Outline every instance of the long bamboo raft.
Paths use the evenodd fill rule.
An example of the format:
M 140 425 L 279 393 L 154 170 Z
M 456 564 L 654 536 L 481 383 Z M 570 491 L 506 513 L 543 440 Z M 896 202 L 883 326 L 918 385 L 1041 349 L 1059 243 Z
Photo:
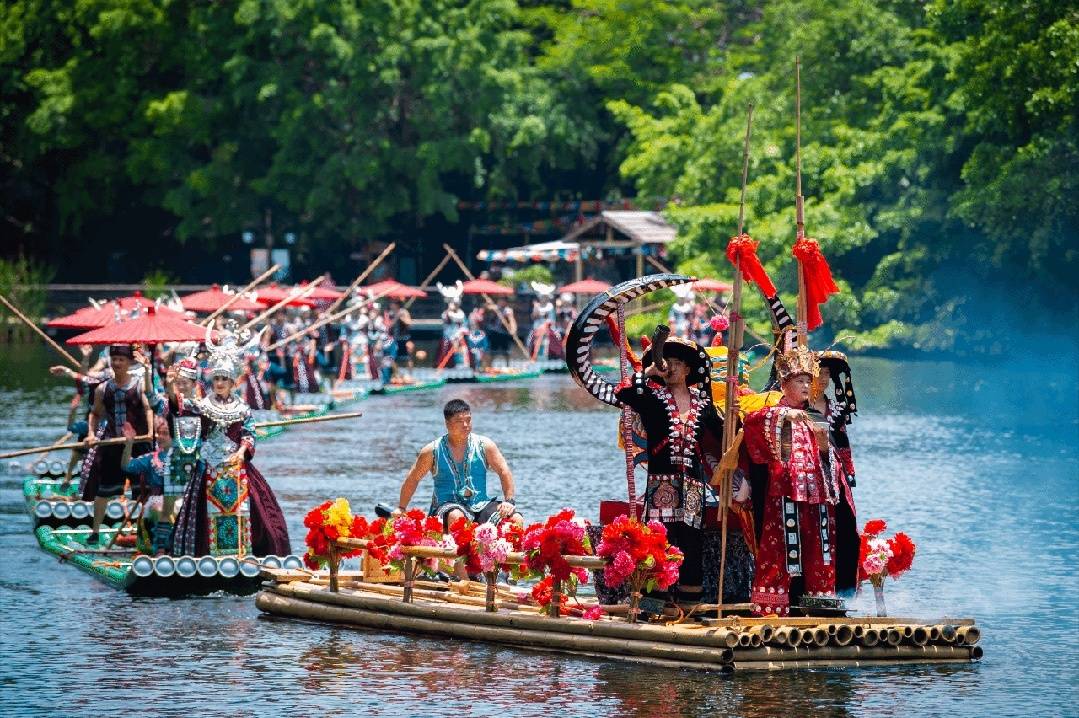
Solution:
M 615 614 L 625 614 L 626 606 L 605 606 L 608 615 L 594 621 L 532 606 L 526 595 L 504 585 L 469 582 L 433 582 L 413 580 L 411 557 L 443 557 L 443 549 L 408 548 L 404 576 L 398 581 L 376 573 L 266 569 L 262 573 L 268 580 L 255 600 L 259 610 L 272 615 L 386 631 L 483 641 L 528 649 L 559 652 L 586 657 L 719 672 L 936 663 L 969 663 L 981 659 L 980 630 L 971 618 L 934 619 L 862 617 L 759 618 L 731 616 L 702 623 L 682 616 L 659 623 L 630 623 Z M 564 557 L 572 564 L 594 569 L 606 562 L 596 557 Z M 595 605 L 596 598 L 578 597 L 583 606 Z M 345 539 L 338 545 L 355 547 L 363 543 Z M 522 560 L 511 553 L 506 562 Z
M 133 536 L 135 528 L 101 528 L 101 546 L 87 546 L 85 541 L 90 532 L 89 527 L 59 528 L 40 526 L 34 531 L 42 549 L 115 589 L 122 590 L 132 595 L 174 597 L 211 594 L 218 591 L 247 596 L 259 589 L 261 570 L 274 568 L 295 569 L 303 566 L 300 556 L 213 556 L 151 557 L 121 546 L 107 547 L 108 542 L 118 530 L 125 536 Z

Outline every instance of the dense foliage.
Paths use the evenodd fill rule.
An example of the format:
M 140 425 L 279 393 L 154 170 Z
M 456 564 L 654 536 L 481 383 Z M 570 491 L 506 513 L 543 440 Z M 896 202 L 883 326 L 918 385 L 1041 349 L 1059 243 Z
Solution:
M 808 234 L 819 239 L 845 292 L 827 306 L 829 325 L 868 344 L 955 348 L 958 342 L 980 342 L 980 326 L 958 323 L 987 287 L 1034 287 L 1018 299 L 1072 310 L 1079 259 L 1079 127 L 1079 9 L 1053 0 L 766 0 L 470 0 L 249 0 L 221 3 L 193 0 L 13 0 L 0 7 L 0 193 L 5 252 L 23 252 L 53 262 L 83 237 L 107 238 L 114 252 L 160 237 L 207 249 L 241 232 L 291 227 L 308 256 L 342 255 L 368 240 L 423 235 L 426 225 L 457 223 L 457 201 L 635 194 L 675 198 L 667 213 L 682 231 L 677 255 L 683 269 L 713 273 L 724 265 L 720 250 L 735 229 L 746 104 L 755 108 L 747 226 L 781 289 L 792 288 L 794 164 L 793 57 L 803 59 L 803 160 Z

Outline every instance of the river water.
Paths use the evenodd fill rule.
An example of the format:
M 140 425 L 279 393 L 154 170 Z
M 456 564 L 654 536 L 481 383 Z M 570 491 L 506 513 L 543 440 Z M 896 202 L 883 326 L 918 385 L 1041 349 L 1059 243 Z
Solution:
M 260 616 L 251 597 L 214 596 L 188 600 L 131 599 L 38 550 L 21 498 L 21 471 L 0 468 L 0 612 L 0 699 L 3 715 L 386 715 L 567 716 L 744 715 L 1076 715 L 1079 649 L 1079 400 L 1075 362 L 1001 368 L 857 358 L 853 363 L 860 413 L 851 430 L 858 473 L 857 501 L 861 520 L 880 516 L 919 545 L 913 571 L 885 587 L 891 615 L 975 617 L 983 630 L 984 660 L 973 665 L 811 670 L 720 675 L 658 669 L 485 645 L 305 624 Z M 396 500 L 397 489 L 418 448 L 441 431 L 440 405 L 455 396 L 473 404 L 475 429 L 497 440 L 516 475 L 521 511 L 534 520 L 567 505 L 594 519 L 600 499 L 624 496 L 623 462 L 615 445 L 616 412 L 590 398 L 566 377 L 554 375 L 516 384 L 446 387 L 435 392 L 369 398 L 359 406 L 367 415 L 356 421 L 298 427 L 260 446 L 255 462 L 275 489 L 288 518 L 295 552 L 302 551 L 302 515 L 321 500 L 345 495 L 356 508 Z M 61 434 L 69 390 L 44 376 L 46 354 L 4 346 L 0 356 L 0 449 L 46 444 Z M 872 611 L 871 591 L 854 600 L 855 609 Z

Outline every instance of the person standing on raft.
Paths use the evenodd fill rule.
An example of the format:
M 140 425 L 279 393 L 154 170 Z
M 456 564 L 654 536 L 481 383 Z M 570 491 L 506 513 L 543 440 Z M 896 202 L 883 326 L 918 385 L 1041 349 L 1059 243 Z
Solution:
M 682 550 L 684 557 L 679 576 L 678 597 L 681 602 L 694 603 L 700 602 L 703 580 L 703 523 L 708 479 L 702 467 L 702 443 L 708 439 L 721 441 L 723 423 L 711 400 L 709 367 L 710 363 L 704 348 L 692 341 L 672 336 L 661 345 L 666 368 L 657 367 L 651 350 L 642 361 L 643 371 L 636 372 L 617 388 L 616 398 L 637 413 L 647 436 L 648 478 L 644 498 L 644 521 L 658 520 L 665 525 L 670 543 Z

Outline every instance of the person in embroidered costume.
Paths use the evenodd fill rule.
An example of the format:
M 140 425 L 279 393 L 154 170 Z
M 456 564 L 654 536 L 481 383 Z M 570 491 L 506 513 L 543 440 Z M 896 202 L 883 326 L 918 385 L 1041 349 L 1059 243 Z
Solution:
M 526 344 L 533 359 L 545 360 L 562 358 L 562 336 L 559 329 L 556 308 L 553 298 L 555 286 L 531 281 L 531 285 L 537 296 L 532 305 L 532 327 L 527 339 Z
M 505 459 L 495 442 L 489 438 L 472 432 L 472 416 L 470 407 L 464 400 L 454 399 L 446 404 L 443 411 L 447 432 L 442 437 L 425 445 L 420 451 L 401 488 L 397 513 L 404 513 L 422 478 L 429 472 L 433 479 L 433 493 L 428 513 L 442 519 L 446 528 L 459 518 L 465 517 L 476 522 L 497 522 L 507 517 L 523 525 L 521 514 L 516 511 L 515 486 L 513 476 Z M 487 481 L 490 470 L 499 475 L 502 491 L 502 499 L 490 492 Z
M 174 523 L 177 509 L 187 483 L 195 475 L 201 476 L 201 465 L 197 458 L 190 456 L 183 446 L 174 449 L 168 422 L 164 417 L 156 417 L 156 435 L 158 439 L 158 449 L 134 459 L 131 458 L 134 431 L 128 428 L 125 432 L 129 440 L 125 443 L 122 463 L 127 474 L 140 479 L 140 492 L 146 505 L 142 518 L 152 523 L 152 551 L 156 556 L 171 553 Z M 193 427 L 197 433 L 197 419 Z
M 820 373 L 816 355 L 803 346 L 796 346 L 777 357 L 776 370 L 783 396 L 778 404 L 750 412 L 744 420 L 744 448 L 749 461 L 766 467 L 767 480 L 759 500 L 763 505 L 752 597 L 754 613 L 784 615 L 805 596 L 815 599 L 833 599 L 837 589 L 836 522 L 837 507 L 844 503 L 854 510 L 845 473 L 827 436 L 827 425 L 816 425 L 808 412 L 811 386 Z
M 205 470 L 188 482 L 176 522 L 173 544 L 173 555 L 234 555 L 247 553 L 285 555 L 291 550 L 285 519 L 272 490 L 251 462 L 254 454 L 255 442 L 250 408 L 234 395 L 237 360 L 244 351 L 247 337 L 227 329 L 220 332 L 221 344 L 214 344 L 208 334 L 207 345 L 212 353 L 210 362 L 213 391 L 210 395 L 184 408 L 185 412 L 200 417 L 201 443 L 199 450 Z
M 50 367 L 49 371 L 52 376 L 66 377 L 74 381 L 75 394 L 71 400 L 66 429 L 80 442 L 86 439 L 89 433 L 88 418 L 97 386 L 107 381 L 112 373 L 101 356 L 92 368 L 90 362 L 93 351 L 93 345 L 80 345 L 82 356 L 80 363 L 80 371 L 76 371 L 66 366 L 58 365 Z M 70 481 L 76 464 L 85 456 L 85 450 L 73 450 L 65 470 L 65 483 Z
M 104 518 L 108 500 L 123 494 L 125 481 L 122 463 L 123 449 L 121 445 L 98 447 L 94 445 L 99 440 L 124 437 L 124 426 L 129 424 L 137 436 L 148 435 L 152 420 L 152 412 L 139 377 L 130 372 L 134 359 L 134 351 L 130 345 L 112 345 L 109 350 L 112 377 L 98 385 L 93 392 L 93 404 L 88 418 L 87 455 L 83 463 L 80 487 L 82 500 L 94 502 L 94 512 L 91 532 L 87 540 L 91 545 L 99 541 L 99 530 Z M 151 450 L 151 443 L 141 440 L 133 446 L 132 453 L 138 457 Z
M 468 330 L 466 315 L 460 305 L 460 299 L 463 293 L 463 284 L 459 280 L 455 285 L 445 286 L 440 283 L 436 285 L 446 304 L 446 308 L 441 315 L 442 327 L 442 335 L 436 357 L 436 368 L 469 366 L 470 358 L 467 343 Z
M 702 466 L 702 442 L 722 440 L 722 421 L 711 400 L 708 356 L 703 347 L 687 339 L 672 336 L 662 346 L 667 367 L 656 367 L 651 350 L 642 362 L 643 371 L 638 371 L 616 391 L 616 398 L 636 412 L 647 438 L 648 479 L 644 497 L 644 521 L 657 520 L 664 523 L 670 543 L 681 549 L 685 557 L 680 569 L 678 585 L 679 600 L 699 603 L 704 576 L 702 563 L 703 525 L 708 480 Z

